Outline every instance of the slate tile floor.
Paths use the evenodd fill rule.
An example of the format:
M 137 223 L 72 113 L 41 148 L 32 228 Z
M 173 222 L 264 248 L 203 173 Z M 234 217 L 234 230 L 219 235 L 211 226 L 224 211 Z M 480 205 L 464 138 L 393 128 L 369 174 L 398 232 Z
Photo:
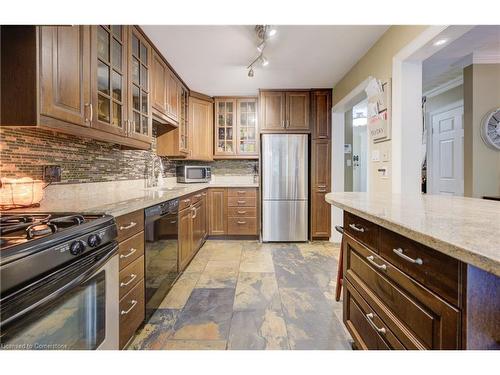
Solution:
M 328 242 L 299 243 L 295 244 L 263 244 L 256 241 L 212 241 L 207 241 L 169 293 L 155 313 L 133 340 L 129 349 L 351 349 L 351 340 L 342 322 L 342 304 L 334 300 L 337 264 L 339 249 Z

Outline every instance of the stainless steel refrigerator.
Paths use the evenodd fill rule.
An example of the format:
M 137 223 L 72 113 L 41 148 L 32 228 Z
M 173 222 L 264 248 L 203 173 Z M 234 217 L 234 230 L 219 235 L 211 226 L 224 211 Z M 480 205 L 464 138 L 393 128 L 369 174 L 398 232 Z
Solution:
M 280 241 L 308 241 L 308 136 L 304 134 L 263 134 L 261 143 L 262 173 L 262 238 L 263 242 Z

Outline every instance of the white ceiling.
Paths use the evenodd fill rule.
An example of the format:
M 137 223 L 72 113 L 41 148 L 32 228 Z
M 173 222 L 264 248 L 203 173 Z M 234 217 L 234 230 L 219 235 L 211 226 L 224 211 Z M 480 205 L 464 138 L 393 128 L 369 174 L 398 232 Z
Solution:
M 264 54 L 269 59 L 269 65 L 265 67 L 256 64 L 255 75 L 252 79 L 248 77 L 246 67 L 258 54 L 256 48 L 258 41 L 254 31 L 254 26 L 177 26 L 143 25 L 142 28 L 164 56 L 191 89 L 212 96 L 235 95 L 256 95 L 259 88 L 331 88 L 337 83 L 387 29 L 387 26 L 277 26 L 277 34 L 269 40 Z
M 487 54 L 500 56 L 500 25 L 490 26 L 483 25 L 475 27 L 457 39 L 452 42 L 424 61 L 423 66 L 423 92 L 427 91 L 439 86 L 455 78 L 462 76 L 464 67 L 471 64 L 473 54 Z

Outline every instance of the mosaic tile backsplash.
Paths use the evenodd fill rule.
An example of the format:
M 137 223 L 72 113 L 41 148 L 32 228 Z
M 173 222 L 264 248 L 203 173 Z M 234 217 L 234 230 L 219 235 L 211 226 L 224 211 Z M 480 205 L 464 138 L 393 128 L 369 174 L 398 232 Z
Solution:
M 42 179 L 43 173 L 43 165 L 60 165 L 62 169 L 62 177 L 61 184 L 111 181 L 122 180 L 145 179 L 151 172 L 152 162 L 155 155 L 155 145 L 153 141 L 152 150 L 147 151 L 137 150 L 122 150 L 120 146 L 91 139 L 82 138 L 40 129 L 17 128 L 1 128 L 0 133 L 0 176 L 5 177 L 31 177 L 35 179 Z M 186 161 L 176 161 L 162 158 L 164 177 L 175 177 L 175 166 L 186 163 L 200 165 L 212 165 L 213 173 L 219 175 L 252 175 L 258 162 L 254 160 L 224 160 L 212 162 Z

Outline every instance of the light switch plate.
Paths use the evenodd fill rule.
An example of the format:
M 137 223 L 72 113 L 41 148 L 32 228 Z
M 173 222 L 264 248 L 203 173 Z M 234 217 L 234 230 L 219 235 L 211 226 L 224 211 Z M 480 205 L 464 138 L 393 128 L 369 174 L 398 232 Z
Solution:
M 372 162 L 376 162 L 380 161 L 380 154 L 379 150 L 372 150 L 372 154 L 371 158 Z
M 382 161 L 387 162 L 390 160 L 390 151 L 387 150 L 382 153 Z

